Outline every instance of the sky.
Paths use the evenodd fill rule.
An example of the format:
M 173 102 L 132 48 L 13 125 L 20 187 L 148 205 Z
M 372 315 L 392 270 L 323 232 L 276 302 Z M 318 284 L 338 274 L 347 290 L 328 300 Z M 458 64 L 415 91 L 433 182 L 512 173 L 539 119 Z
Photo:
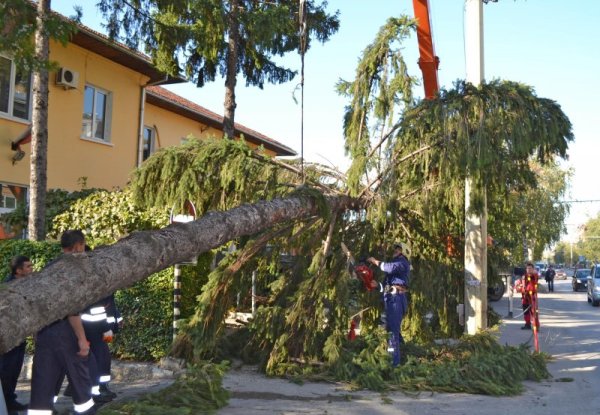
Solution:
M 600 66 L 600 0 L 499 0 L 484 5 L 484 71 L 486 80 L 501 79 L 521 82 L 533 86 L 538 96 L 556 100 L 572 122 L 575 139 L 568 149 L 569 157 L 562 165 L 574 171 L 567 200 L 600 200 L 600 188 L 597 184 L 597 141 L 599 136 L 597 123 L 600 119 L 600 82 L 597 76 Z M 342 123 L 346 99 L 337 95 L 335 85 L 339 79 L 352 80 L 360 54 L 373 39 L 387 18 L 405 14 L 413 17 L 412 0 L 329 0 L 328 11 L 340 13 L 340 30 L 325 44 L 313 43 L 305 58 L 304 155 L 306 160 L 333 165 L 345 170 L 350 162 L 344 157 Z M 237 104 L 235 121 L 284 143 L 300 153 L 300 107 L 293 97 L 299 98 L 298 79 L 280 85 L 265 85 L 264 89 L 246 87 L 243 79 L 239 78 L 236 92 Z M 439 78 L 441 87 L 451 88 L 454 81 L 465 78 L 464 21 L 464 0 L 429 0 L 435 51 L 440 60 Z M 223 114 L 224 80 L 218 80 L 200 89 L 191 84 L 181 84 L 169 87 L 172 91 L 217 113 Z M 95 7 L 96 0 L 54 0 L 53 10 L 72 16 L 74 4 L 83 7 L 82 23 L 102 32 L 101 17 Z M 567 222 L 567 240 L 576 240 L 578 226 L 597 215 L 600 210 L 600 202 L 571 204 L 571 212 Z M 404 54 L 411 75 L 419 77 L 417 40 L 415 35 L 404 42 Z M 300 69 L 300 59 L 297 54 L 290 54 L 281 61 L 293 69 Z M 422 95 L 420 88 L 416 92 Z

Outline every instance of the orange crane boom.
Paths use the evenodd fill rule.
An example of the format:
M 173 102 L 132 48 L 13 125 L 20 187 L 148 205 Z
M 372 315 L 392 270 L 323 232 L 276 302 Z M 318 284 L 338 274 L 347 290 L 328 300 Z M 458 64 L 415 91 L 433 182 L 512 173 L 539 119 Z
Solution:
M 439 65 L 439 58 L 435 55 L 430 21 L 429 8 L 429 0 L 413 0 L 413 4 L 416 20 L 417 18 L 417 35 L 420 57 L 418 63 L 423 75 L 423 80 L 425 92 L 425 98 L 430 99 L 434 98 L 439 89 L 439 83 L 437 73 Z

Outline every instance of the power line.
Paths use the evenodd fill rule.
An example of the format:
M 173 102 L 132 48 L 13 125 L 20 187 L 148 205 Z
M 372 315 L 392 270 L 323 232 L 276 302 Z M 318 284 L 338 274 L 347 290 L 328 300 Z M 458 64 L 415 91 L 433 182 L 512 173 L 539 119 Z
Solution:
M 600 199 L 589 199 L 587 200 L 569 200 L 557 201 L 556 203 L 564 204 L 579 203 L 596 203 L 600 202 Z

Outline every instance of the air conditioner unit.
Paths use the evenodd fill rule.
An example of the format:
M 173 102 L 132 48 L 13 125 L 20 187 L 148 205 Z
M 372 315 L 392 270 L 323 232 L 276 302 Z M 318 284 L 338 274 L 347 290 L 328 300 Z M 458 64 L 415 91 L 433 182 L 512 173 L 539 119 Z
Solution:
M 79 73 L 73 70 L 63 67 L 58 70 L 56 78 L 56 85 L 62 86 L 66 89 L 77 88 L 79 79 Z

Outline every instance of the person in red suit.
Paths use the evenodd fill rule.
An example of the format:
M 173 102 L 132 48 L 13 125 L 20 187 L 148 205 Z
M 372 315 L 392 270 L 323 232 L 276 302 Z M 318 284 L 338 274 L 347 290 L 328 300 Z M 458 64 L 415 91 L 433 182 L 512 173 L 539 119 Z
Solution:
M 535 322 L 535 328 L 539 329 L 540 325 L 539 320 L 537 302 L 537 291 L 539 276 L 532 263 L 526 263 L 526 270 L 521 280 L 521 286 L 520 290 L 522 297 L 522 305 L 524 312 L 523 316 L 524 316 L 525 325 L 520 329 L 527 330 L 532 330 L 532 316 Z

